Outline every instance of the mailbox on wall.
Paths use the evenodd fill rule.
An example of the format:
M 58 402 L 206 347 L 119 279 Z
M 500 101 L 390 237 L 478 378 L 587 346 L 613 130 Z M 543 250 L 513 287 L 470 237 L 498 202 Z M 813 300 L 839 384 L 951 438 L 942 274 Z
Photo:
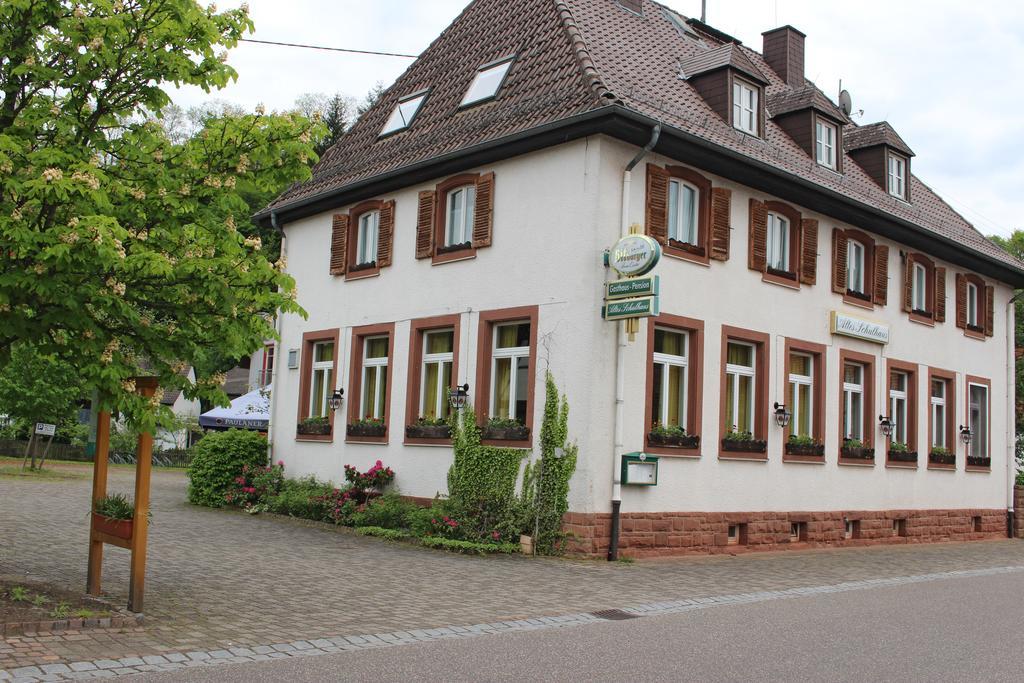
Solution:
M 658 472 L 658 457 L 639 452 L 623 454 L 621 466 L 621 481 L 622 485 L 645 486 L 657 486 Z

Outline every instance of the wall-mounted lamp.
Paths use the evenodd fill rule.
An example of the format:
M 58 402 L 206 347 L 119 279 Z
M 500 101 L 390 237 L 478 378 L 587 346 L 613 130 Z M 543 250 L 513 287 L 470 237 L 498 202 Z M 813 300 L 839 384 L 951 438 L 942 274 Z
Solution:
M 467 383 L 461 386 L 455 386 L 449 390 L 449 402 L 451 407 L 457 410 L 461 410 L 465 405 L 467 401 L 469 393 L 470 385 Z
M 969 445 L 971 442 L 973 434 L 969 427 L 961 425 L 960 424 L 959 431 L 961 439 L 965 445 Z
M 888 438 L 892 435 L 895 424 L 889 417 L 879 415 L 879 424 L 882 435 Z
M 331 410 L 334 411 L 338 410 L 341 406 L 343 401 L 343 389 L 335 389 L 334 391 L 328 399 L 328 405 Z
M 776 422 L 780 428 L 785 428 L 789 423 L 792 416 L 791 412 L 787 409 L 785 405 L 775 402 L 774 405 L 774 414 Z

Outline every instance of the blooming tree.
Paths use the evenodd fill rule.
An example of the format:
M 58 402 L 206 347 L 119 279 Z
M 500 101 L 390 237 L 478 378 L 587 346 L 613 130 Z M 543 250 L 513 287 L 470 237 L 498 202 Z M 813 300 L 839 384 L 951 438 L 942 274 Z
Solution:
M 224 404 L 217 373 L 198 378 L 194 386 L 180 371 L 211 347 L 235 358 L 247 354 L 272 335 L 275 311 L 299 312 L 293 283 L 281 262 L 271 263 L 262 251 L 261 240 L 239 229 L 249 222 L 245 196 L 274 191 L 307 177 L 322 128 L 299 114 L 227 113 L 206 119 L 197 135 L 172 141 L 154 117 L 170 102 L 165 87 L 190 84 L 208 91 L 228 84 L 236 75 L 223 52 L 253 27 L 246 7 L 221 12 L 189 0 L 5 0 L 0 3 L 0 366 L 10 361 L 10 347 L 20 340 L 70 363 L 88 387 L 99 389 L 106 405 L 136 419 L 151 420 L 159 395 L 147 405 L 134 394 L 134 375 L 157 373 L 162 387 L 183 388 L 188 395 Z

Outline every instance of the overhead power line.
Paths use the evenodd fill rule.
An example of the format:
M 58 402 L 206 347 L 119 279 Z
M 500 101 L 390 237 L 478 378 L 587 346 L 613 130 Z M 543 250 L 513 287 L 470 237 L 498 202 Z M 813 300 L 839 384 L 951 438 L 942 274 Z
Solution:
M 416 59 L 418 55 L 385 52 L 320 46 L 282 42 L 240 38 L 242 42 L 310 49 L 372 55 Z

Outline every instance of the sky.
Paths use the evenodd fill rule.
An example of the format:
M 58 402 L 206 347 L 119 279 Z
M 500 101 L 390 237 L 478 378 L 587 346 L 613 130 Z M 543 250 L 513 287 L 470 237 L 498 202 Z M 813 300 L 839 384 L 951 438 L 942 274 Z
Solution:
M 854 3 L 819 0 L 707 0 L 707 22 L 760 51 L 762 31 L 789 23 L 806 34 L 806 75 L 835 100 L 840 83 L 851 93 L 859 124 L 888 120 L 915 153 L 913 173 L 932 188 L 985 234 L 1007 235 L 1024 224 L 1024 88 L 1019 87 L 1024 66 L 1024 3 L 989 0 L 864 0 Z M 418 54 L 459 14 L 467 0 L 249 0 L 255 39 L 412 54 Z M 176 103 L 188 107 L 216 98 L 251 108 L 262 102 L 269 109 L 287 109 L 304 93 L 340 93 L 361 98 L 377 81 L 389 86 L 414 60 L 242 43 L 230 52 L 229 63 L 239 72 L 238 81 L 210 95 L 194 88 L 171 93 Z M 685 16 L 700 17 L 701 0 L 668 0 L 664 3 Z M 222 9 L 242 3 L 220 2 Z

